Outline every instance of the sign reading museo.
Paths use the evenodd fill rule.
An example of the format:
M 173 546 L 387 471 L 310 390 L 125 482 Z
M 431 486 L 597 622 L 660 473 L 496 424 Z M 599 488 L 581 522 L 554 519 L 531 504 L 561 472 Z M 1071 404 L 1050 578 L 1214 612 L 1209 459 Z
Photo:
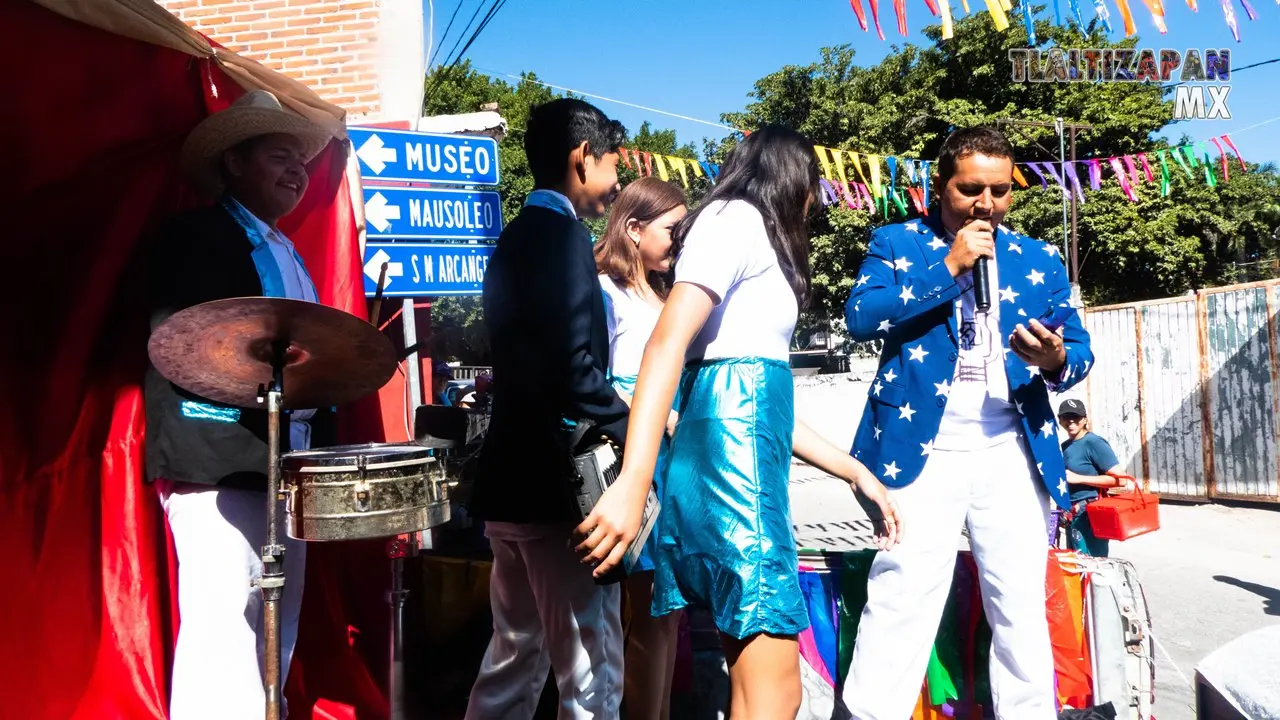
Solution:
M 1172 49 L 1135 49 L 1113 48 L 1091 49 L 1066 49 L 1054 47 L 1046 50 L 1030 48 L 1014 48 L 1009 50 L 1013 82 L 1132 82 L 1167 83 L 1174 79 L 1174 72 L 1179 71 L 1174 89 L 1174 119 L 1231 119 L 1231 114 L 1227 106 L 1231 68 L 1231 49 L 1187 49 L 1185 53 Z
M 493 138 L 481 136 L 451 135 L 361 127 L 348 128 L 348 134 L 360 163 L 361 174 L 365 179 L 395 181 L 477 185 L 497 185 L 500 180 L 498 146 Z

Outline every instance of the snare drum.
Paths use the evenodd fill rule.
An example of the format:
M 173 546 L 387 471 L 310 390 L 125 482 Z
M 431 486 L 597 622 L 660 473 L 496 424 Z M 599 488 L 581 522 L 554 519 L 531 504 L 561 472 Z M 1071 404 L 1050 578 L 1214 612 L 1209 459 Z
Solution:
M 430 450 L 415 444 L 362 444 L 293 452 L 282 456 L 281 467 L 285 493 L 288 535 L 294 539 L 320 541 L 386 538 L 443 525 L 450 520 L 449 486 L 443 464 L 431 455 Z

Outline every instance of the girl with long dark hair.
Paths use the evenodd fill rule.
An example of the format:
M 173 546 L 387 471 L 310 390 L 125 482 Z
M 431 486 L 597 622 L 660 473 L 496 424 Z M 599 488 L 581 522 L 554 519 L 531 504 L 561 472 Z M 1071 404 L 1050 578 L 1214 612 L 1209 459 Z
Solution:
M 617 563 L 635 532 L 657 459 L 664 426 L 679 384 L 676 425 L 665 470 L 661 512 L 656 526 L 654 615 L 663 615 L 695 603 L 709 607 L 719 630 L 731 672 L 731 718 L 794 718 L 801 701 L 797 636 L 808 624 L 789 509 L 788 485 L 791 454 L 849 483 L 878 525 L 878 545 L 884 550 L 895 543 L 902 526 L 895 504 L 876 477 L 848 453 L 827 443 L 795 417 L 789 350 L 798 311 L 809 296 L 807 214 L 818 193 L 818 167 L 812 144 L 796 131 L 766 126 L 747 136 L 729 155 L 714 189 L 700 207 L 675 226 L 678 251 L 673 288 L 646 348 L 633 401 L 622 473 L 578 530 L 586 538 L 579 547 L 601 575 Z
M 670 283 L 672 229 L 687 213 L 684 193 L 672 184 L 653 177 L 642 177 L 627 185 L 614 201 L 604 233 L 594 251 L 605 301 L 610 341 L 609 379 L 621 397 L 629 403 L 634 392 L 644 348 L 658 320 Z M 626 581 L 626 605 L 630 610 L 625 632 L 623 705 L 626 718 L 637 720 L 665 720 L 669 715 L 680 612 L 656 618 L 650 613 L 654 581 L 651 538 Z M 661 494 L 660 477 L 654 476 L 655 488 Z

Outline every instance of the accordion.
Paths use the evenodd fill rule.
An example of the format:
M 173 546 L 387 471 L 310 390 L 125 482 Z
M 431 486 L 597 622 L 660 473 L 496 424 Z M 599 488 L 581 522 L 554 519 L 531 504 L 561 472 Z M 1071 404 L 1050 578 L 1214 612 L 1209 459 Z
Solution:
M 606 490 L 618 477 L 622 464 L 622 457 L 616 446 L 605 438 L 599 440 L 573 443 L 574 489 L 578 509 L 583 520 L 589 515 Z M 635 537 L 628 546 L 622 562 L 614 570 L 597 580 L 598 584 L 609 584 L 620 582 L 634 568 L 643 547 L 654 527 L 660 508 L 656 493 L 651 485 L 646 499 L 640 527 Z M 573 434 L 580 439 L 590 427 L 588 423 L 586 429 L 580 424 Z

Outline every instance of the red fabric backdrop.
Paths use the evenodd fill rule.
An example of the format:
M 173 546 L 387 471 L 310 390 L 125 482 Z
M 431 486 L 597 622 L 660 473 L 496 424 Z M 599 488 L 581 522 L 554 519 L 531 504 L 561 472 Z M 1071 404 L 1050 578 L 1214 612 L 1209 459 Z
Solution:
M 9 273 L 0 290 L 7 329 L 0 343 L 0 660 L 0 705 L 4 716 L 29 720 L 165 718 L 169 659 L 178 621 L 172 602 L 172 559 L 162 514 L 152 489 L 143 483 L 143 419 L 140 382 L 145 364 L 146 323 L 141 291 L 146 282 L 132 256 L 139 240 L 157 221 L 194 203 L 177 172 L 177 151 L 190 128 L 242 92 L 214 64 L 69 21 L 28 1 L 0 3 L 0 46 L 8 61 L 0 79 L 0 135 L 5 144 L 0 179 L 0 215 L 6 226 L 0 245 L 0 266 Z M 287 691 L 295 717 L 310 717 L 318 699 L 353 706 L 361 719 L 386 716 L 385 701 L 365 664 L 384 648 L 381 601 L 380 546 L 317 546 L 310 552 L 300 641 Z M 313 164 L 311 188 L 299 209 L 282 224 L 304 255 L 325 303 L 364 316 L 358 245 L 346 181 L 343 144 L 335 143 Z M 375 397 L 345 413 L 346 440 L 378 441 L 362 429 L 381 432 Z

